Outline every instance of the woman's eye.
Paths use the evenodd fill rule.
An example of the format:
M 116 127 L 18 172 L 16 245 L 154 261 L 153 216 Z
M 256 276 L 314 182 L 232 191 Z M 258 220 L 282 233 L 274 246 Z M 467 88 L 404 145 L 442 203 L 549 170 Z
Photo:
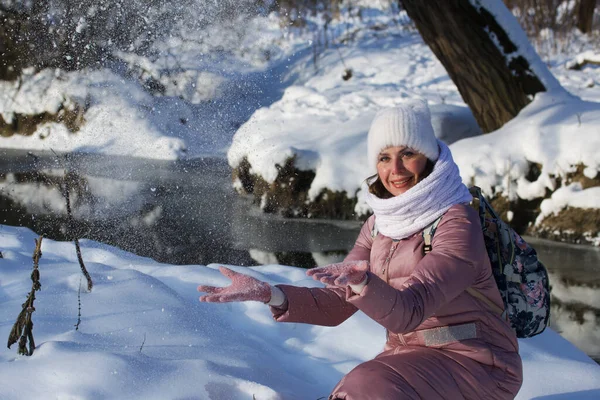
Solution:
M 387 156 L 380 156 L 379 158 L 379 162 L 387 162 L 389 159 L 389 157 Z
M 411 158 L 416 154 L 413 152 L 409 151 L 402 153 L 402 158 Z

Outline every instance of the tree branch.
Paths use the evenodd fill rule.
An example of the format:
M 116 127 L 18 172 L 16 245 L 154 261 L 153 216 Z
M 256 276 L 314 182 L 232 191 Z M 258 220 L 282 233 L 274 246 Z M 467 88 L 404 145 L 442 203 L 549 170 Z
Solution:
M 70 184 L 72 176 L 66 168 L 64 173 L 65 180 L 64 193 L 66 200 L 67 213 L 68 219 L 69 229 L 72 234 L 73 221 L 70 198 Z M 75 237 L 74 240 L 76 251 L 77 257 L 81 270 L 87 281 L 87 285 L 88 291 L 91 291 L 93 287 L 93 283 L 91 277 L 86 268 L 83 260 L 78 238 Z

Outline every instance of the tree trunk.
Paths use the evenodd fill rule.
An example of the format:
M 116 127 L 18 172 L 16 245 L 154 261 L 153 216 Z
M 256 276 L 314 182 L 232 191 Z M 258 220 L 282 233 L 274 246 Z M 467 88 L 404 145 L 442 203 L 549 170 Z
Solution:
M 594 11 L 596 4 L 596 0 L 580 0 L 578 12 L 577 26 L 579 30 L 583 33 L 589 33 L 592 31 L 593 17 Z
M 0 25 L 0 55 L 1 59 L 0 66 L 0 80 L 6 80 L 8 81 L 16 79 L 20 74 L 21 70 L 21 61 L 26 57 L 22 53 L 22 46 L 17 45 L 16 34 L 20 29 L 20 15 L 16 12 L 9 9 L 0 4 L 0 18 L 2 22 Z
M 497 129 L 517 115 L 531 100 L 534 94 L 547 90 L 539 76 L 535 74 L 529 62 L 520 52 L 509 36 L 509 32 L 497 22 L 495 18 L 484 6 L 475 7 L 470 0 L 441 0 L 433 1 L 411 0 L 402 0 L 405 10 L 416 26 L 424 40 L 444 66 L 450 77 L 457 87 L 463 99 L 472 111 L 475 118 L 484 132 L 489 132 Z M 525 36 L 522 30 L 516 34 Z M 501 0 L 497 0 L 503 8 Z

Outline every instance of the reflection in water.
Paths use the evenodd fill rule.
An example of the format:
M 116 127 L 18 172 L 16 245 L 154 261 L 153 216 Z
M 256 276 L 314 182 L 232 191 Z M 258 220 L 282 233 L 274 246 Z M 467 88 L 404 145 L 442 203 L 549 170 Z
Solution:
M 75 222 L 72 227 L 68 225 L 65 200 L 61 192 L 64 181 L 63 160 L 52 154 L 29 155 L 25 152 L 0 150 L 0 224 L 26 226 L 55 240 L 67 240 L 77 237 L 98 240 L 159 261 L 175 264 L 200 264 L 219 263 L 241 265 L 255 265 L 263 262 L 250 255 L 249 249 L 265 252 L 271 252 L 279 264 L 312 267 L 318 263 L 311 253 L 320 253 L 316 257 L 336 257 L 334 252 L 345 251 L 353 244 L 359 224 L 354 222 L 288 220 L 274 216 L 268 216 L 252 208 L 247 200 L 236 194 L 232 188 L 229 168 L 224 160 L 206 159 L 181 162 L 144 160 L 96 155 L 71 155 L 68 164 L 69 170 L 77 174 L 76 185 L 72 185 L 70 195 Z
M 570 245 L 531 238 L 526 238 L 537 250 L 541 260 L 546 266 L 549 272 L 552 299 L 551 308 L 551 327 L 569 340 L 600 363 L 600 249 L 587 246 Z
M 64 163 L 53 154 L 37 154 L 33 156 L 21 151 L 0 150 L 0 224 L 26 226 L 55 240 L 69 240 L 75 237 L 98 240 L 155 260 L 172 264 L 203 264 L 218 263 L 240 265 L 277 264 L 310 267 L 341 261 L 356 239 L 361 223 L 353 221 L 333 221 L 291 220 L 263 214 L 234 192 L 231 185 L 229 168 L 224 160 L 204 159 L 184 162 L 154 161 L 93 155 L 70 156 L 68 166 L 77 177 L 70 193 L 75 221 L 71 226 L 67 221 L 66 204 L 60 188 L 64 185 Z M 535 247 L 550 273 L 552 293 L 551 327 L 598 361 L 600 356 L 600 249 L 525 238 Z

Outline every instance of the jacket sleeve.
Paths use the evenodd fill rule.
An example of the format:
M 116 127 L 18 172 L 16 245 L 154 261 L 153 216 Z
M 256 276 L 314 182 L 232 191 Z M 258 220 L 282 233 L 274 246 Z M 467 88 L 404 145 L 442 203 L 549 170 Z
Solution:
M 375 223 L 375 217 L 371 216 L 363 225 L 360 232 L 358 237 L 352 249 L 345 258 L 344 261 L 349 261 L 370 260 L 370 256 L 373 240 L 372 233 L 373 227 Z
M 271 307 L 274 319 L 279 322 L 295 322 L 326 326 L 337 326 L 354 314 L 357 310 L 357 307 L 347 302 L 344 289 L 331 287 L 325 288 L 314 288 L 300 287 L 288 285 L 275 285 L 284 292 L 287 300 L 287 309 L 281 309 Z
M 271 307 L 271 311 L 276 321 L 281 322 L 298 322 L 326 326 L 336 326 L 345 321 L 357 311 L 356 307 L 346 301 L 346 293 L 344 289 L 338 288 L 309 288 L 284 285 L 277 285 L 284 293 L 287 301 L 280 307 Z M 345 258 L 344 261 L 370 260 L 371 245 L 373 240 L 371 234 L 374 223 L 373 215 L 363 225 L 353 248 Z
M 420 260 L 409 278 L 398 288 L 392 287 L 374 274 L 369 273 L 369 281 L 359 296 L 348 289 L 346 293 L 347 300 L 393 333 L 404 333 L 412 331 L 426 319 L 433 315 L 439 308 L 452 300 L 472 285 L 483 270 L 484 262 L 482 257 L 487 257 L 481 228 L 475 211 L 467 206 L 452 213 L 447 213 L 440 222 L 432 242 L 432 251 Z

